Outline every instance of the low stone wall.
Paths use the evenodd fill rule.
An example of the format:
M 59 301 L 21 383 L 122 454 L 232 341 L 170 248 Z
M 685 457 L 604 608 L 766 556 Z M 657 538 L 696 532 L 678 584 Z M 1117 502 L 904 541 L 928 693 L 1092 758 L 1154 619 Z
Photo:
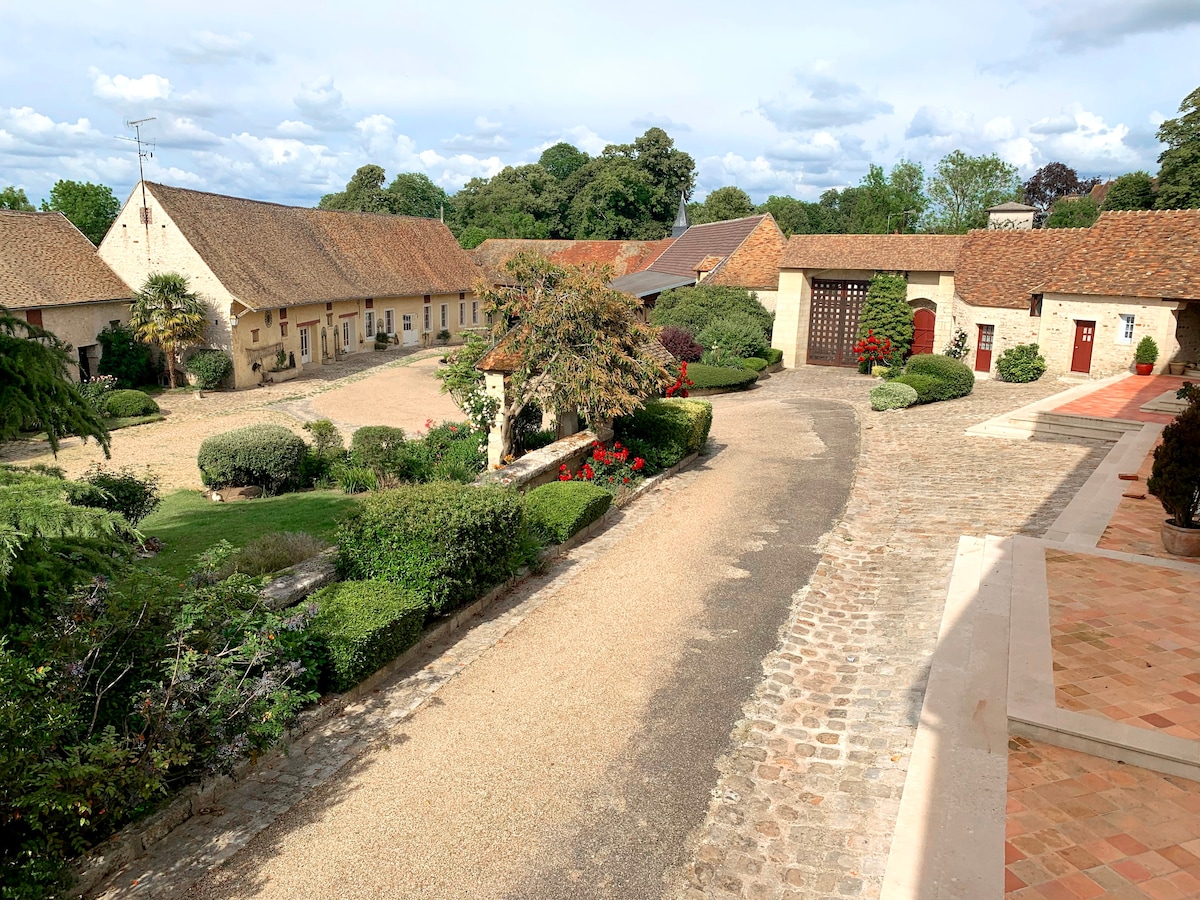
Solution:
M 590 454 L 592 443 L 599 439 L 595 432 L 583 431 L 554 442 L 546 447 L 527 453 L 519 459 L 501 468 L 481 474 L 475 483 L 517 487 L 523 491 L 557 480 L 560 467 L 565 464 L 573 471 Z

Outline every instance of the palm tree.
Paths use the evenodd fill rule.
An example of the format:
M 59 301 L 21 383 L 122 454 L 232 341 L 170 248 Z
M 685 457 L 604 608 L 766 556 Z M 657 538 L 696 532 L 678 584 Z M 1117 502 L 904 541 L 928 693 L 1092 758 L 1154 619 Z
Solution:
M 198 295 L 190 291 L 187 278 L 177 273 L 150 273 L 141 290 L 134 294 L 129 324 L 140 341 L 159 345 L 167 357 L 169 384 L 172 389 L 176 386 L 175 371 L 178 350 L 202 343 L 208 316 L 207 305 Z

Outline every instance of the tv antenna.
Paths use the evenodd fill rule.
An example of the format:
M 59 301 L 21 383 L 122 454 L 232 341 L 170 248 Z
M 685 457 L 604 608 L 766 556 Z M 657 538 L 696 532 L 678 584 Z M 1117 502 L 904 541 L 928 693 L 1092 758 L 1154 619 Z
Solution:
M 124 124 L 126 128 L 133 128 L 136 137 L 132 138 L 118 135 L 118 139 L 136 143 L 139 166 L 139 181 L 141 185 L 143 203 L 140 217 L 144 226 L 148 229 L 150 221 L 149 212 L 146 197 L 143 162 L 146 157 L 153 158 L 153 152 L 155 148 L 155 141 L 143 141 L 140 134 L 140 126 L 148 122 L 155 121 L 156 117 L 152 116 L 136 120 L 125 120 Z

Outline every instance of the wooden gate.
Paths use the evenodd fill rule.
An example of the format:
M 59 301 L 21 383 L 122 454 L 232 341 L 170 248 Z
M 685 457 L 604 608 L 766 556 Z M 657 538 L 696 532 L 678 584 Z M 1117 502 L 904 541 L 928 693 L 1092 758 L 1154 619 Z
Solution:
M 935 313 L 929 309 L 919 308 L 914 311 L 914 318 L 913 322 L 914 332 L 911 355 L 928 354 L 934 353 L 934 338 L 936 319 Z
M 1085 374 L 1090 373 L 1096 323 L 1092 321 L 1077 321 L 1071 368 L 1072 372 Z
M 836 281 L 813 279 L 807 357 L 808 364 L 844 366 L 857 366 L 857 360 L 852 347 L 856 342 L 860 313 L 866 298 L 868 281 Z

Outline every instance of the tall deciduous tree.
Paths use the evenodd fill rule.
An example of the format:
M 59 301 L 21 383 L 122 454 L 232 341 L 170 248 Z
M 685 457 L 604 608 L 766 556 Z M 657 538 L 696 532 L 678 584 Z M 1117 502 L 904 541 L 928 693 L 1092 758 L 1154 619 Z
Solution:
M 932 224 L 935 230 L 945 233 L 964 233 L 970 229 L 986 227 L 987 222 L 987 208 L 1017 199 L 1023 194 L 1016 167 L 1005 162 L 996 154 L 972 157 L 957 149 L 939 161 L 929 185 L 929 194 L 933 204 Z
M 1155 205 L 1160 209 L 1200 208 L 1200 86 L 1185 97 L 1179 108 L 1180 116 L 1164 121 L 1157 131 L 1157 139 L 1168 146 L 1159 156 L 1158 190 Z
M 516 167 L 507 167 L 491 179 L 473 178 L 453 197 L 455 230 L 462 241 L 477 228 L 485 237 L 541 239 L 562 236 L 561 216 L 566 203 L 566 195 L 560 183 L 538 164 L 532 164 Z
M 1026 204 L 1038 208 L 1037 219 L 1043 220 L 1057 201 L 1070 196 L 1080 196 L 1089 192 L 1101 180 L 1097 178 L 1080 179 L 1076 170 L 1060 162 L 1051 162 L 1039 168 L 1023 186 L 1023 199 Z
M 839 231 L 840 221 L 837 216 L 836 210 L 818 203 L 804 201 L 788 196 L 777 196 L 773 195 L 756 209 L 759 213 L 770 212 L 785 235 L 789 237 L 795 234 L 835 233 Z
M 1120 176 L 1109 186 L 1102 205 L 1102 210 L 1149 210 L 1154 208 L 1155 202 L 1153 181 L 1148 172 L 1138 171 Z
M 701 224 L 735 219 L 753 215 L 755 211 L 754 205 L 749 196 L 744 190 L 735 186 L 725 186 L 710 192 L 704 202 L 688 204 L 689 218 L 692 224 Z
M 448 196 L 444 190 L 423 173 L 408 172 L 397 175 L 388 188 L 390 211 L 396 214 L 429 218 L 440 218 L 444 209 L 448 214 Z
M 385 170 L 380 166 L 369 164 L 359 168 L 348 182 L 344 191 L 324 195 L 317 206 L 322 209 L 379 213 L 392 213 L 392 202 L 390 194 L 383 186 L 386 176 Z
M 1060 199 L 1054 205 L 1044 223 L 1044 228 L 1084 228 L 1089 227 L 1095 222 L 1099 215 L 1099 209 L 1094 199 L 1088 196 L 1075 199 Z
M 72 434 L 95 438 L 108 456 L 109 438 L 106 427 L 69 378 L 69 347 L 52 334 L 13 316 L 4 307 L 0 307 L 0 443 L 11 440 L 25 427 L 37 423 L 45 430 L 52 450 L 56 454 L 61 437 Z
M 649 350 L 654 333 L 638 320 L 639 300 L 607 287 L 612 275 L 610 268 L 558 267 L 537 254 L 518 253 L 506 265 L 513 286 L 500 288 L 479 284 L 480 292 L 496 323 L 494 335 L 519 361 L 509 380 L 506 415 L 511 423 L 528 403 L 536 399 L 542 407 L 562 411 L 579 410 L 590 423 L 600 423 L 633 412 L 667 385 L 669 378 L 664 366 Z M 511 453 L 512 428 L 504 429 L 509 438 L 502 454 Z M 518 323 L 506 332 L 506 322 Z
M 555 178 L 562 181 L 568 178 L 589 161 L 591 157 L 585 152 L 566 142 L 560 142 L 544 150 L 539 158 L 538 163 Z
M 59 180 L 51 189 L 49 198 L 42 202 L 42 211 L 58 211 L 68 218 L 93 244 L 98 245 L 112 224 L 120 210 L 120 204 L 112 190 L 104 185 L 66 180 Z
M 849 233 L 870 233 L 911 232 L 916 229 L 929 202 L 924 190 L 925 178 L 923 166 L 903 159 L 886 176 L 881 166 L 871 165 L 868 173 L 849 196 L 844 191 L 839 206 L 846 205 L 845 227 Z
M 140 291 L 135 293 L 131 307 L 130 326 L 141 341 L 158 345 L 166 356 L 169 384 L 173 389 L 176 385 L 175 371 L 180 350 L 203 343 L 209 308 L 198 295 L 190 291 L 187 278 L 177 273 L 151 273 Z
M 0 190 L 0 209 L 19 211 L 35 211 L 34 205 L 29 201 L 25 191 L 14 186 L 8 186 Z

